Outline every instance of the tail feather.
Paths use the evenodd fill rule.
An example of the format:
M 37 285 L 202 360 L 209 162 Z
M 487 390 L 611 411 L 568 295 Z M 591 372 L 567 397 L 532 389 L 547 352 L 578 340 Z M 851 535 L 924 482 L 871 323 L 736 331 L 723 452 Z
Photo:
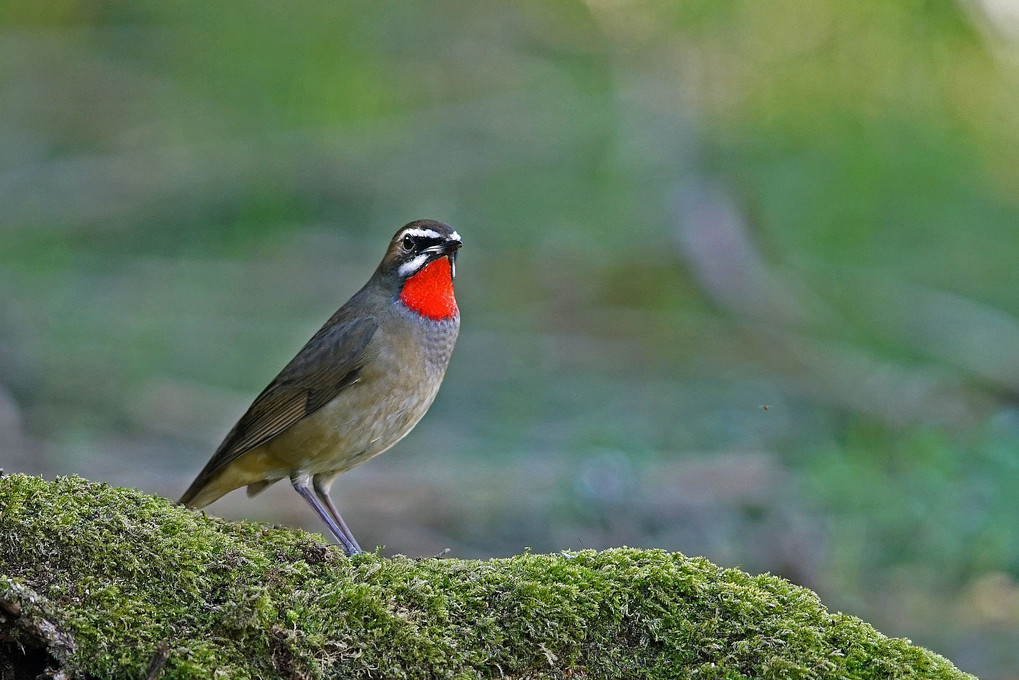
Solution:
M 217 499 L 218 495 L 212 498 L 200 498 L 206 490 L 208 479 L 203 479 L 201 474 L 188 488 L 178 501 L 178 503 L 188 507 L 197 508 L 202 508 Z
M 231 468 L 211 468 L 207 465 L 199 474 L 181 497 L 178 502 L 183 505 L 194 508 L 203 508 L 216 500 L 223 495 L 244 484 L 233 483 L 235 475 L 229 474 Z
M 200 473 L 181 497 L 179 502 L 188 507 L 203 508 L 227 493 L 244 486 L 248 486 L 248 495 L 252 496 L 260 492 L 273 483 L 286 476 L 287 472 L 282 470 L 261 452 L 254 450 L 224 465 L 214 459 Z

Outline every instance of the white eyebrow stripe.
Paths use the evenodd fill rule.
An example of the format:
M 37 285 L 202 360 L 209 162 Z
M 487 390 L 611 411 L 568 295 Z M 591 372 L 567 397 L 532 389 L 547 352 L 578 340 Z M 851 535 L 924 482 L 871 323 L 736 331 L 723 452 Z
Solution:
M 435 239 L 443 238 L 441 234 L 432 229 L 408 228 L 403 231 L 403 236 L 412 236 L 428 238 L 437 238 Z
M 398 272 L 401 277 L 407 277 L 409 276 L 421 268 L 430 257 L 430 254 L 425 253 L 417 256 L 413 259 L 404 263 L 399 267 Z

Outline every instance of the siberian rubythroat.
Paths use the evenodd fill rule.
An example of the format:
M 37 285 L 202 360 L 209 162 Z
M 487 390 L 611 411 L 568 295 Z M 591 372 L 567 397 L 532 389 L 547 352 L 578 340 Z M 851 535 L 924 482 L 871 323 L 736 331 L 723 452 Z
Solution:
M 251 404 L 179 501 L 189 507 L 202 508 L 232 490 L 245 486 L 250 497 L 280 479 L 289 478 L 295 490 L 310 504 L 349 556 L 362 551 L 327 493 L 336 476 L 392 447 L 413 428 L 429 408 L 441 384 L 458 334 L 460 318 L 453 288 L 456 255 L 462 244 L 459 234 L 444 223 L 418 219 L 397 231 L 373 276 L 320 329 Z

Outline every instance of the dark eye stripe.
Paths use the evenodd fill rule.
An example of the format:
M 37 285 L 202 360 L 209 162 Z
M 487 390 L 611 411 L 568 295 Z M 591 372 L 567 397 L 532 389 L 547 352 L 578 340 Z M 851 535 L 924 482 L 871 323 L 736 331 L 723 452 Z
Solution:
M 425 237 L 418 236 L 420 237 L 412 237 L 415 244 L 415 250 L 419 252 L 433 246 L 439 245 L 443 242 L 443 238 Z

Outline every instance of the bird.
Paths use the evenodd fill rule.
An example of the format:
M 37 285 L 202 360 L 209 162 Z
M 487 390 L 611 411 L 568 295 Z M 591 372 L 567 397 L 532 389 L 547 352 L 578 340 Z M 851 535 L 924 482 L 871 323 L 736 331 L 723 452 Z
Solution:
M 201 509 L 229 492 L 246 485 L 249 498 L 287 477 L 296 491 L 314 510 L 349 557 L 363 552 L 328 493 L 336 476 L 388 450 L 409 433 L 429 409 L 443 380 L 459 332 L 460 316 L 453 288 L 461 236 L 449 226 L 436 220 L 423 219 L 410 222 L 395 233 L 380 263 L 366 284 L 339 308 L 253 401 L 179 500 L 184 506 Z

